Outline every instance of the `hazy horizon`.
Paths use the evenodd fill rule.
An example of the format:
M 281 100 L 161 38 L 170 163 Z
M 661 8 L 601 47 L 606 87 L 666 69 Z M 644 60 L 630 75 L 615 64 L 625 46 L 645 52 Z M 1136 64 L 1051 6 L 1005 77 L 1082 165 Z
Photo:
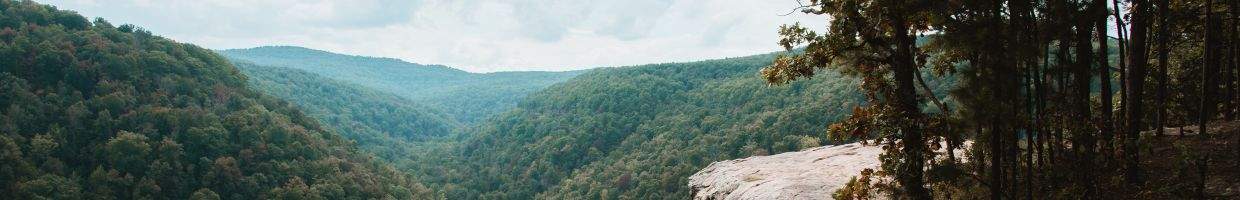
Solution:
M 62 9 L 73 10 L 89 18 L 102 17 L 115 24 L 134 24 L 168 38 L 213 49 L 240 49 L 264 46 L 295 46 L 353 55 L 395 58 L 414 63 L 443 65 L 471 72 L 526 71 L 562 71 L 656 63 L 682 62 L 753 55 L 781 50 L 776 43 L 778 25 L 798 22 L 816 27 L 825 27 L 825 19 L 800 14 L 782 16 L 797 7 L 796 1 L 662 0 L 618 1 L 399 1 L 377 0 L 347 1 L 273 0 L 256 2 L 223 0 L 193 1 L 175 0 L 154 2 L 147 0 L 98 1 L 94 0 L 38 0 Z

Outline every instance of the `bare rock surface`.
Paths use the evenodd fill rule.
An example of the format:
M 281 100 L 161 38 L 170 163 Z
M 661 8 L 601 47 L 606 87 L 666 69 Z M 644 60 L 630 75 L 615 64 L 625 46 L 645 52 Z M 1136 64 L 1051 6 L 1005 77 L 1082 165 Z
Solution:
M 830 199 L 833 192 L 842 187 L 853 177 L 859 175 L 862 170 L 868 168 L 877 168 L 880 164 L 878 157 L 883 150 L 878 146 L 870 146 L 853 143 L 841 145 L 818 147 L 796 152 L 790 152 L 767 156 L 758 156 L 740 159 L 715 162 L 689 177 L 689 185 L 694 193 L 694 199 L 704 200 L 711 199 L 742 199 L 747 200 L 752 199 L 773 200 Z

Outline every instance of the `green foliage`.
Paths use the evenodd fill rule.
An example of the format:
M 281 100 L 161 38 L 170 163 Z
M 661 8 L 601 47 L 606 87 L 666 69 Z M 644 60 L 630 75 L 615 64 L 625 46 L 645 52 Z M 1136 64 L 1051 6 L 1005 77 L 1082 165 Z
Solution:
M 830 143 L 825 137 L 823 124 L 840 118 L 841 111 L 859 106 L 863 97 L 856 95 L 856 80 L 829 73 L 783 86 L 767 87 L 757 74 L 759 68 L 770 63 L 774 54 L 708 61 L 592 70 L 571 80 L 532 94 L 513 109 L 474 127 L 459 127 L 433 113 L 438 109 L 416 104 L 422 102 L 371 90 L 365 85 L 354 85 L 341 80 L 333 80 L 310 72 L 282 67 L 269 67 L 238 60 L 237 66 L 250 77 L 251 86 L 290 101 L 319 121 L 356 141 L 364 149 L 374 153 L 420 178 L 429 187 L 452 199 L 495 199 L 652 198 L 676 199 L 688 197 L 690 192 L 683 184 L 692 173 L 714 161 L 791 151 Z M 940 90 L 952 84 L 932 78 L 929 83 Z M 443 134 L 440 127 L 454 127 L 456 134 Z M 302 186 L 285 184 L 283 191 L 297 190 Z
M 872 183 L 876 177 L 875 171 L 872 169 L 866 169 L 861 172 L 861 175 L 851 178 L 844 187 L 834 191 L 832 198 L 840 200 L 855 200 L 876 199 L 880 197 L 875 191 L 877 187 L 883 187 L 881 182 L 877 183 Z
M 691 192 L 685 184 L 689 176 L 714 161 L 799 150 L 810 145 L 827 144 L 825 124 L 842 118 L 847 110 L 861 105 L 864 97 L 857 95 L 856 80 L 833 73 L 823 73 L 806 80 L 795 81 L 783 86 L 767 86 L 757 71 L 771 62 L 775 54 L 746 57 L 685 63 L 675 63 L 591 70 L 569 81 L 530 95 L 513 110 L 500 115 L 477 128 L 457 147 L 463 154 L 458 162 L 423 164 L 425 168 L 445 167 L 456 170 L 440 170 L 443 180 L 430 180 L 432 187 L 443 191 L 447 197 L 461 199 L 602 199 L 607 198 L 652 199 L 687 199 Z M 946 88 L 949 83 L 936 80 L 928 81 L 938 89 Z
M 111 165 L 125 173 L 136 174 L 145 172 L 147 158 L 151 150 L 151 146 L 145 142 L 149 139 L 145 136 L 126 131 L 121 131 L 118 135 L 105 143 L 103 150 L 107 159 Z
M 314 118 L 340 133 L 345 137 L 356 141 L 365 149 L 376 153 L 381 157 L 391 159 L 400 159 L 407 156 L 401 154 L 400 146 L 410 145 L 409 142 L 430 140 L 447 136 L 460 126 L 433 109 L 418 104 L 405 98 L 334 80 L 300 70 L 288 68 L 260 66 L 249 63 L 239 62 L 235 64 L 250 78 L 253 87 L 266 93 L 289 101 Z
M 258 199 L 277 198 L 289 186 L 307 185 L 307 193 L 333 199 L 430 198 L 434 195 L 410 176 L 358 153 L 350 143 L 303 114 L 294 106 L 250 89 L 243 75 L 226 60 L 209 50 L 165 39 L 132 25 L 113 26 L 100 19 L 91 24 L 79 15 L 32 2 L 0 0 L 0 199 Z
M 45 174 L 35 179 L 17 184 L 20 199 L 37 199 L 41 200 L 60 199 L 78 199 L 82 198 L 81 194 L 81 190 L 77 182 L 54 174 Z
M 196 191 L 191 195 L 189 199 L 194 200 L 220 200 L 221 198 L 218 194 L 211 190 L 206 188 L 204 188 Z

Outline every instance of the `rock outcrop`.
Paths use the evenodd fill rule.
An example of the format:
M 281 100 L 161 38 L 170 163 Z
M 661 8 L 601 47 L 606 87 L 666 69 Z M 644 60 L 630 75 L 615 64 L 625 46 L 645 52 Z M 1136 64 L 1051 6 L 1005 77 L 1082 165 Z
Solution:
M 878 157 L 883 150 L 877 146 L 869 146 L 853 143 L 842 145 L 818 147 L 796 152 L 791 152 L 767 156 L 758 156 L 740 159 L 715 162 L 691 176 L 689 180 L 689 186 L 694 192 L 694 199 L 702 200 L 713 199 L 759 199 L 766 200 L 789 199 L 830 199 L 833 192 L 842 187 L 853 177 L 859 175 L 862 170 L 868 168 L 877 168 L 880 164 Z

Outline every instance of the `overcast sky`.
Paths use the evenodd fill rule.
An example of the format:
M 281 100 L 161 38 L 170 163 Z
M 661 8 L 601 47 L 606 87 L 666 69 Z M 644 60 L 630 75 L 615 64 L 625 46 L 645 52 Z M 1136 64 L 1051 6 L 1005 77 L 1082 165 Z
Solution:
M 826 18 L 798 14 L 780 17 L 797 6 L 795 0 L 335 0 L 37 0 L 63 9 L 74 10 L 89 18 L 102 17 L 115 24 L 134 24 L 166 37 L 214 49 L 245 48 L 270 45 L 292 45 L 356 55 L 391 57 L 422 64 L 442 64 L 473 72 L 544 70 L 566 70 L 744 56 L 781 50 L 777 43 L 778 25 L 797 22 L 823 28 Z

